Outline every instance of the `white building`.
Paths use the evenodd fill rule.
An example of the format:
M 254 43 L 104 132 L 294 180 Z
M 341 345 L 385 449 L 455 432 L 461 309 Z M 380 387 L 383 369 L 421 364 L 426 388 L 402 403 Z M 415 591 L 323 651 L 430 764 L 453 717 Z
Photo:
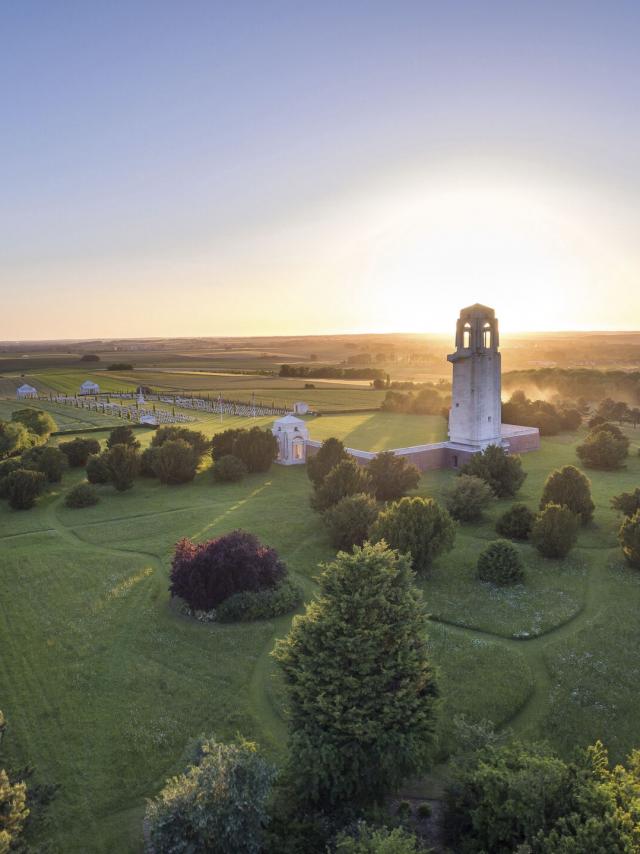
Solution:
M 299 400 L 298 402 L 294 403 L 293 411 L 295 415 L 305 415 L 310 412 L 310 408 L 308 404 Z
M 475 304 L 461 311 L 456 330 L 456 351 L 447 357 L 453 366 L 452 401 L 449 419 L 449 441 L 462 450 L 475 451 L 482 450 L 491 444 L 502 445 L 501 412 L 501 356 L 498 349 L 499 343 L 498 323 L 493 309 L 479 304 Z
M 303 420 L 293 415 L 288 415 L 274 422 L 272 430 L 278 441 L 278 456 L 276 462 L 283 465 L 305 464 L 306 460 L 306 450 L 309 433 L 307 426 Z
M 80 394 L 89 395 L 98 394 L 100 390 L 98 384 L 90 380 L 85 380 L 81 385 L 80 390 Z
M 30 385 L 25 383 L 19 387 L 16 391 L 16 395 L 18 399 L 36 398 L 38 394 L 37 389 Z

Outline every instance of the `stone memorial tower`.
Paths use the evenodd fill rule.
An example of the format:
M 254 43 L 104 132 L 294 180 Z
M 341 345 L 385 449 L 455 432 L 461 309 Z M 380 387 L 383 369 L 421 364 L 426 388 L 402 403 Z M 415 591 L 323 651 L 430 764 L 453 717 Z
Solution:
M 456 326 L 456 351 L 447 357 L 453 366 L 452 401 L 449 420 L 449 440 L 461 450 L 479 451 L 491 444 L 502 445 L 501 424 L 501 357 L 498 349 L 499 343 L 498 322 L 494 310 L 480 304 L 475 304 L 462 310 Z

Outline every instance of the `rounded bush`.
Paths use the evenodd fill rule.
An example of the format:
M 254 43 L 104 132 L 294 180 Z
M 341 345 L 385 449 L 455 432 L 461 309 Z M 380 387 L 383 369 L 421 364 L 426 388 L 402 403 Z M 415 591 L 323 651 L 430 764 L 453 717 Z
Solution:
M 186 483 L 193 480 L 196 474 L 200 457 L 189 443 L 181 439 L 170 439 L 155 449 L 155 456 L 153 462 L 155 472 L 161 483 L 172 485 Z
M 239 458 L 231 454 L 227 454 L 219 458 L 215 463 L 213 469 L 213 475 L 215 481 L 222 482 L 238 482 L 242 480 L 247 472 L 245 465 Z
M 524 504 L 520 503 L 516 503 L 499 517 L 496 523 L 496 531 L 503 538 L 519 540 L 527 540 L 530 536 L 532 527 L 536 518 L 535 514 Z
M 576 448 L 576 453 L 583 464 L 590 468 L 604 470 L 613 470 L 620 467 L 628 455 L 630 441 L 616 425 L 606 422 L 597 426 L 588 434 L 583 443 Z
M 436 557 L 453 547 L 455 535 L 455 523 L 446 509 L 442 508 L 435 500 L 417 497 L 411 498 L 406 497 L 391 505 L 380 513 L 371 530 L 371 542 L 378 542 L 383 540 L 392 548 L 411 555 L 413 568 L 418 573 L 427 573 Z
M 582 524 L 586 524 L 592 519 L 595 506 L 591 497 L 591 483 L 584 473 L 572 465 L 565 465 L 561 469 L 553 471 L 548 477 L 545 483 L 540 504 L 541 511 L 550 503 L 565 506 L 580 517 Z
M 332 437 L 325 440 L 316 454 L 308 457 L 306 465 L 307 473 L 315 488 L 319 487 L 327 476 L 340 462 L 349 458 L 342 442 L 336 438 Z
M 507 585 L 521 582 L 524 577 L 524 569 L 521 557 L 518 551 L 512 543 L 506 540 L 496 540 L 489 544 L 480 554 L 477 563 L 477 575 L 480 580 L 499 585 Z
M 156 472 L 156 461 L 159 448 L 151 446 L 145 449 L 140 456 L 140 475 L 144 477 L 149 477 L 153 478 L 157 477 Z
M 370 495 L 361 493 L 351 496 L 347 496 L 325 511 L 323 518 L 328 528 L 331 543 L 334 548 L 344 550 L 349 550 L 355 545 L 361 546 L 368 537 L 369 530 L 377 518 L 379 510 L 377 503 Z
M 263 619 L 272 619 L 289 613 L 296 609 L 303 601 L 303 592 L 301 588 L 286 577 L 282 582 L 275 587 L 256 591 L 244 591 L 234 594 L 222 602 L 216 610 L 216 621 L 221 622 L 244 622 Z
M 49 483 L 59 483 L 62 479 L 63 474 L 68 465 L 67 458 L 57 447 L 48 445 L 34 447 L 24 452 L 22 458 L 23 467 L 36 471 L 42 472 Z
M 454 519 L 463 522 L 477 521 L 482 518 L 483 512 L 495 497 L 491 488 L 486 481 L 479 477 L 473 475 L 461 474 L 444 493 L 445 506 Z
M 110 482 L 111 478 L 110 470 L 106 460 L 106 456 L 102 454 L 100 455 L 91 455 L 87 461 L 86 468 L 86 472 L 87 480 L 92 484 L 106 484 Z
M 67 495 L 65 499 L 65 506 L 72 508 L 82 508 L 92 506 L 98 503 L 99 499 L 96 489 L 91 483 L 85 482 L 81 482 L 72 488 Z
M 461 470 L 463 474 L 474 475 L 481 478 L 487 482 L 495 495 L 499 498 L 513 497 L 520 488 L 526 477 L 520 457 L 516 455 L 508 454 L 505 449 L 497 445 L 490 445 L 481 452 L 474 454 Z
M 74 467 L 81 467 L 85 466 L 90 455 L 100 453 L 100 445 L 98 441 L 94 439 L 86 439 L 78 437 L 73 440 L 60 443 L 59 448 L 67 457 L 69 466 Z
M 548 504 L 546 508 L 538 515 L 531 530 L 531 542 L 543 556 L 551 558 L 562 558 L 566 556 L 576 543 L 579 526 L 579 517 L 566 507 L 555 504 Z
M 238 530 L 201 544 L 195 544 L 185 538 L 176 545 L 170 577 L 170 591 L 172 595 L 181 597 L 195 611 L 210 611 L 234 594 L 243 591 L 256 591 L 275 587 L 285 578 L 287 570 L 274 549 L 262 545 L 254 535 Z
M 341 461 L 329 472 L 321 483 L 315 486 L 314 493 L 311 499 L 311 506 L 316 510 L 321 512 L 336 504 L 345 497 L 362 493 L 369 494 L 373 493 L 373 484 L 366 469 L 359 465 L 352 457 Z
M 8 498 L 9 504 L 13 509 L 29 509 L 34 506 L 36 500 L 45 488 L 46 480 L 45 476 L 42 472 L 24 469 L 17 469 L 7 475 L 4 483 L 3 490 Z
M 420 472 L 416 466 L 408 462 L 406 458 L 388 451 L 379 453 L 370 463 L 367 470 L 372 482 L 375 496 L 380 501 L 396 500 L 404 496 L 409 491 L 416 488 L 420 479 Z

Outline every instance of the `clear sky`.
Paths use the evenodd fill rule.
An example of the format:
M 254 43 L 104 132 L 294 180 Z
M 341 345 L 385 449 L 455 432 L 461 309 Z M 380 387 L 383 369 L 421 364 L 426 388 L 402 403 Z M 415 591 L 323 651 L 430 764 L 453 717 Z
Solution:
M 165 335 L 295 334 L 352 331 L 449 331 L 461 306 L 478 301 L 495 306 L 504 329 L 640 329 L 640 2 L 630 2 L 395 0 L 173 2 L 22 0 L 0 5 L 0 339 Z

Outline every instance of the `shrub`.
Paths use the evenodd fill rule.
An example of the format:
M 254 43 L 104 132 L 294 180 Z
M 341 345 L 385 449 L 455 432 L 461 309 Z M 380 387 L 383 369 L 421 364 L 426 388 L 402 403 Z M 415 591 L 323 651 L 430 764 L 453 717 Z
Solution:
M 318 511 L 323 511 L 336 504 L 343 498 L 361 493 L 368 494 L 373 493 L 373 485 L 366 469 L 357 464 L 353 457 L 339 462 L 316 488 L 311 498 L 311 506 Z
M 417 467 L 409 463 L 404 457 L 395 455 L 392 451 L 385 451 L 378 454 L 370 463 L 367 470 L 372 482 L 375 496 L 380 501 L 396 500 L 404 496 L 409 491 L 416 488 L 420 479 L 420 472 Z
M 628 455 L 629 440 L 616 425 L 605 422 L 597 426 L 588 434 L 583 443 L 576 448 L 577 455 L 584 465 L 591 468 L 605 470 L 612 470 L 620 467 Z
M 275 587 L 284 580 L 287 572 L 285 564 L 280 560 L 275 550 L 262 545 L 253 534 L 237 530 L 212 540 L 197 545 L 186 539 L 181 540 L 176 546 L 170 577 L 170 591 L 172 596 L 178 596 L 185 600 L 192 610 L 210 611 L 234 594 L 243 591 L 256 591 Z
M 522 581 L 524 577 L 524 570 L 522 560 L 519 553 L 512 543 L 506 540 L 497 540 L 492 542 L 480 553 L 477 563 L 477 575 L 480 580 L 498 585 L 505 585 L 514 584 Z
M 632 493 L 622 493 L 612 498 L 611 503 L 612 508 L 622 513 L 626 516 L 630 517 L 640 510 L 640 488 L 636 488 Z
M 526 747 L 516 741 L 503 746 L 484 748 L 456 767 L 454 779 L 446 792 L 444 821 L 447 850 L 470 854 L 477 852 L 532 852 L 536 854 L 585 854 L 589 852 L 630 852 L 637 850 L 637 826 L 628 816 L 633 813 L 633 801 L 639 782 L 637 750 L 631 756 L 629 769 L 619 765 L 611 771 L 606 752 L 599 743 L 578 755 L 568 764 L 542 746 Z
M 42 472 L 49 483 L 57 483 L 61 481 L 64 472 L 68 465 L 67 458 L 63 452 L 58 448 L 53 446 L 38 446 L 25 451 L 22 456 L 23 467 Z
M 107 461 L 107 454 L 103 453 L 104 454 L 92 455 L 88 458 L 86 466 L 86 477 L 90 484 L 108 484 L 111 480 L 111 473 Z
M 551 558 L 562 558 L 566 556 L 576 543 L 579 525 L 579 517 L 566 507 L 551 503 L 538 515 L 531 531 L 531 542 L 543 556 Z
M 373 498 L 366 494 L 358 494 L 344 497 L 334 505 L 326 510 L 323 517 L 328 528 L 331 545 L 336 549 L 349 550 L 355 545 L 361 546 L 368 537 L 369 531 L 378 516 L 378 506 Z
M 93 439 L 87 439 L 78 437 L 71 441 L 63 442 L 59 445 L 60 450 L 67 456 L 68 462 L 71 467 L 81 467 L 85 466 L 90 455 L 100 454 L 100 446 L 99 442 Z
M 151 447 L 157 448 L 169 441 L 182 440 L 191 446 L 199 461 L 202 456 L 206 453 L 210 446 L 210 441 L 202 432 L 171 425 L 161 427 L 156 430 L 152 439 Z
M 149 447 L 144 450 L 140 456 L 140 475 L 144 477 L 157 477 L 155 468 L 158 451 L 159 449 L 155 447 Z
M 126 371 L 133 370 L 133 364 L 126 362 L 115 362 L 117 363 L 112 363 L 107 366 L 107 370 L 112 371 Z
M 463 474 L 456 478 L 449 488 L 445 490 L 444 495 L 445 506 L 453 518 L 461 522 L 476 521 L 482 518 L 483 512 L 494 497 L 492 490 L 486 481 L 476 476 Z
M 0 462 L 0 498 L 8 498 L 8 482 L 7 478 L 10 473 L 19 469 L 24 468 L 20 458 L 11 458 Z
M 335 850 L 336 854 L 419 854 L 424 851 L 415 835 L 402 828 L 373 827 L 362 821 L 358 823 L 356 829 L 350 833 L 342 832 L 337 836 Z
M 381 544 L 367 544 L 349 554 L 343 552 L 321 573 L 319 593 L 303 615 L 295 619 L 286 638 L 276 642 L 274 656 L 283 670 L 287 691 L 290 720 L 288 780 L 290 800 L 323 809 L 380 802 L 388 791 L 396 789 L 404 779 L 424 771 L 430 755 L 434 737 L 437 692 L 432 671 L 425 628 L 426 613 L 420 592 L 415 586 L 409 560 Z
M 185 483 L 193 480 L 196 474 L 200 459 L 192 446 L 182 439 L 165 441 L 160 447 L 154 449 L 153 469 L 160 482 L 171 485 Z
M 115 427 L 111 430 L 106 443 L 108 449 L 109 449 L 118 444 L 122 444 L 138 449 L 140 448 L 140 442 L 137 440 L 131 427 L 124 425 Z
M 461 474 L 474 475 L 486 481 L 495 495 L 499 498 L 511 497 L 515 495 L 526 478 L 526 474 L 523 470 L 520 456 L 509 455 L 502 446 L 490 445 L 483 451 L 473 455 L 469 461 L 461 469 Z
M 371 541 L 376 542 L 384 540 L 387 544 L 403 553 L 410 553 L 414 570 L 419 573 L 427 573 L 438 556 L 453 547 L 455 536 L 455 523 L 446 509 L 442 508 L 434 499 L 416 497 L 402 499 L 381 512 L 371 530 Z
M 254 591 L 244 591 L 233 594 L 222 602 L 216 610 L 216 620 L 223 623 L 232 622 L 244 622 L 265 619 L 272 619 L 289 613 L 295 610 L 303 601 L 303 590 L 290 579 L 286 578 L 275 587 Z
M 98 503 L 99 499 L 96 489 L 91 483 L 85 482 L 81 482 L 72 488 L 67 494 L 65 501 L 65 505 L 70 508 L 82 508 L 92 506 Z
M 135 449 L 126 445 L 114 445 L 110 450 L 105 452 L 104 457 L 110 475 L 110 479 L 117 491 L 124 491 L 129 489 L 133 486 L 134 480 L 139 471 L 139 455 Z
M 26 427 L 28 431 L 45 440 L 57 429 L 57 425 L 53 417 L 45 411 L 29 407 L 12 412 L 11 421 L 21 423 Z
M 618 539 L 620 543 L 625 557 L 629 564 L 634 567 L 640 568 L 640 511 L 636 511 L 635 515 L 625 518 L 619 530 Z
M 529 538 L 536 516 L 525 504 L 517 503 L 499 517 L 496 523 L 496 532 L 507 539 L 526 540 Z
M 25 425 L 19 422 L 8 422 L 0 420 L 0 460 L 20 453 L 38 443 L 38 437 L 27 429 Z
M 214 462 L 225 456 L 232 455 L 235 440 L 242 431 L 242 429 L 236 428 L 234 429 L 229 429 L 214 435 L 211 441 L 211 454 Z
M 80 359 L 81 362 L 100 362 L 100 357 L 96 354 L 83 354 Z
M 27 804 L 27 788 L 24 782 L 13 782 L 4 769 L 0 769 L 0 852 L 8 854 L 10 850 L 17 850 L 21 842 L 20 837 L 30 813 Z
M 33 507 L 38 497 L 44 491 L 46 479 L 43 473 L 36 471 L 24 469 L 17 469 L 6 476 L 3 487 L 10 505 L 14 509 L 29 509 Z
M 238 482 L 242 480 L 246 474 L 246 468 L 242 460 L 232 454 L 228 454 L 218 458 L 213 467 L 213 476 L 216 481 L 221 482 Z
M 319 487 L 331 470 L 333 470 L 341 461 L 349 459 L 349 456 L 345 450 L 343 443 L 339 440 L 333 437 L 324 441 L 317 453 L 313 456 L 308 457 L 306 465 L 308 478 L 312 481 L 314 487 Z
M 249 473 L 265 472 L 269 470 L 278 453 L 278 441 L 269 429 L 262 429 L 258 427 L 254 427 L 249 430 L 241 432 L 234 441 L 233 448 L 233 455 L 237 456 L 244 464 Z
M 274 769 L 260 757 L 254 744 L 243 742 L 226 746 L 209 739 L 202 745 L 203 757 L 183 774 L 168 780 L 159 796 L 147 803 L 146 816 L 153 848 L 159 854 L 188 854 L 205 851 L 214 854 L 259 854 L 263 849 L 263 829 L 269 820 L 266 806 L 275 774 Z
M 550 503 L 567 507 L 580 517 L 582 524 L 588 523 L 592 518 L 595 507 L 591 497 L 591 482 L 580 470 L 570 464 L 550 473 L 545 483 L 540 504 L 541 511 Z

